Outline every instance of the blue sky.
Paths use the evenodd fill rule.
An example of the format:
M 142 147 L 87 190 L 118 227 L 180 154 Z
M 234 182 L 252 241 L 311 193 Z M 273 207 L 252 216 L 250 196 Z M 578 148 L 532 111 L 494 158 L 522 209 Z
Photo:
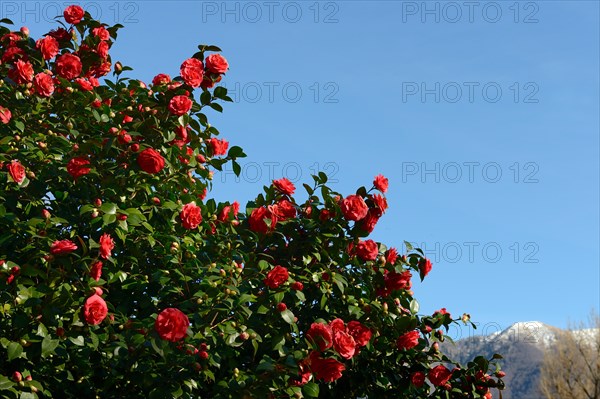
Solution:
M 560 327 L 586 318 L 592 307 L 600 308 L 599 243 L 599 3 L 595 1 L 450 2 L 377 1 L 221 2 L 205 1 L 79 2 L 107 24 L 124 23 L 111 57 L 135 68 L 133 75 L 149 82 L 156 73 L 177 75 L 181 62 L 195 52 L 198 43 L 219 45 L 232 66 L 224 81 L 236 103 L 225 104 L 225 113 L 208 116 L 224 137 L 247 152 L 241 180 L 228 173 L 215 176 L 214 196 L 221 200 L 249 201 L 273 178 L 286 176 L 301 186 L 317 169 L 329 174 L 335 189 L 346 195 L 362 185 L 370 186 L 374 176 L 381 173 L 390 179 L 389 210 L 372 234 L 375 239 L 400 248 L 404 240 L 421 244 L 435 264 L 424 284 L 415 284 L 415 293 L 425 313 L 444 306 L 456 316 L 466 312 L 489 333 L 518 321 L 537 320 Z M 35 37 L 46 32 L 62 2 L 1 2 L 0 14 L 28 26 Z

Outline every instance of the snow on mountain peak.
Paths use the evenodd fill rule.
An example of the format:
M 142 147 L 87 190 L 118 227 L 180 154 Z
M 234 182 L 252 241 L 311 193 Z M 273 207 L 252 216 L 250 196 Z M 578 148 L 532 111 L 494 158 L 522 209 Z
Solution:
M 516 341 L 533 344 L 537 346 L 549 347 L 555 340 L 558 329 L 538 321 L 528 321 L 526 322 L 518 322 L 513 324 L 505 330 L 491 334 L 488 338 L 496 340 L 495 339 L 511 341 Z

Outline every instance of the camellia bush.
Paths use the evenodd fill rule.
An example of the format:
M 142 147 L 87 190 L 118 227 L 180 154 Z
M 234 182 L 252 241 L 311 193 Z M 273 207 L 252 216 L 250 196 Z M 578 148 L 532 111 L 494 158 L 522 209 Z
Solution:
M 371 184 L 345 196 L 330 189 L 322 172 L 302 187 L 308 199 L 298 202 L 293 196 L 299 188 L 284 178 L 276 180 L 242 210 L 237 202 L 218 203 L 207 197 L 213 175 L 228 162 L 239 175 L 242 148 L 230 145 L 208 121 L 209 114 L 222 111 L 221 103 L 230 101 L 226 89 L 217 85 L 229 68 L 218 47 L 205 45 L 180 64 L 179 77 L 157 74 L 150 85 L 124 76 L 131 69 L 111 60 L 109 53 L 121 26 L 108 26 L 95 20 L 78 5 L 64 10 L 64 24 L 39 39 L 30 38 L 27 27 L 13 32 L 7 19 L 0 21 L 0 392 L 1 398 L 303 398 L 492 398 L 491 388 L 503 389 L 502 372 L 492 360 L 479 357 L 465 365 L 456 364 L 439 350 L 450 325 L 458 322 L 443 308 L 431 315 L 422 315 L 411 290 L 411 278 L 427 276 L 433 266 L 420 250 L 409 246 L 406 255 L 367 238 L 386 209 L 387 179 L 379 174 Z

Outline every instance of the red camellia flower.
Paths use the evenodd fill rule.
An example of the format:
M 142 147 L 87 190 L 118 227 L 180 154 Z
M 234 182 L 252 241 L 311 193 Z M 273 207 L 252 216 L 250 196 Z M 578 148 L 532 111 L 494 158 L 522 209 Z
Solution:
M 45 73 L 38 73 L 34 78 L 33 83 L 37 94 L 43 97 L 50 97 L 54 92 L 55 87 L 54 86 L 54 82 L 51 76 Z
M 79 57 L 75 55 L 70 53 L 66 53 L 58 57 L 55 64 L 56 68 L 56 71 L 59 76 L 69 80 L 71 80 L 81 75 L 82 68 L 82 64 Z
M 97 54 L 104 59 L 106 59 L 108 56 L 110 46 L 108 42 L 104 41 L 102 41 L 97 45 L 96 50 Z
M 72 36 L 70 32 L 63 28 L 59 28 L 55 30 L 51 30 L 48 34 L 48 36 L 50 36 L 54 38 L 60 42 L 64 42 L 69 41 L 71 40 Z
M 97 325 L 101 323 L 106 317 L 108 313 L 107 305 L 103 298 L 96 294 L 94 294 L 87 299 L 84 305 L 84 317 L 87 323 L 91 325 Z
M 202 221 L 201 209 L 194 201 L 183 206 L 182 210 L 180 213 L 180 217 L 182 222 L 182 226 L 187 229 L 196 229 Z
M 8 47 L 2 56 L 1 61 L 5 63 L 10 63 L 18 59 L 28 60 L 27 59 L 27 55 L 21 48 L 17 47 Z
M 364 261 L 372 260 L 376 260 L 379 253 L 378 247 L 375 241 L 368 239 L 370 240 L 360 241 L 356 248 L 356 255 Z
M 301 282 L 294 282 L 291 286 L 292 289 L 298 291 L 302 291 L 304 287 L 303 283 Z
M 83 8 L 77 5 L 70 5 L 64 10 L 63 15 L 65 19 L 66 22 L 70 24 L 77 24 L 81 21 L 84 16 L 84 12 Z
M 366 346 L 372 337 L 372 333 L 370 329 L 357 321 L 350 321 L 347 326 L 348 333 L 353 337 L 357 345 L 360 347 Z
M 376 207 L 380 210 L 381 214 L 385 213 L 385 212 L 388 207 L 387 199 L 381 195 L 379 194 L 375 194 L 371 196 L 371 197 Z
M 53 242 L 50 249 L 51 254 L 56 255 L 68 254 L 78 249 L 77 245 L 70 240 L 66 239 L 64 240 L 58 240 Z
M 152 81 L 152 85 L 156 86 L 160 85 L 164 85 L 170 83 L 171 81 L 171 77 L 167 74 L 159 74 L 155 76 Z
M 88 174 L 91 169 L 88 165 L 90 164 L 90 161 L 81 157 L 77 157 L 70 160 L 67 165 L 67 171 L 75 180 L 84 175 Z
M 312 323 L 309 329 L 306 334 L 306 338 L 311 342 L 317 345 L 320 350 L 323 351 L 333 346 L 333 333 L 331 327 L 323 323 Z
M 419 388 L 423 386 L 425 381 L 425 375 L 423 372 L 417 371 L 418 372 L 414 372 L 411 376 L 411 382 L 415 387 Z
M 189 326 L 189 319 L 185 314 L 178 309 L 174 308 L 166 308 L 158 314 L 155 324 L 155 329 L 160 337 L 161 339 L 173 342 L 177 342 L 185 337 Z
M 341 377 L 345 367 L 342 363 L 332 358 L 322 358 L 317 352 L 313 351 L 310 355 L 310 367 L 316 379 L 320 379 L 327 383 L 333 382 Z
M 192 87 L 198 87 L 202 83 L 204 76 L 204 67 L 201 61 L 195 58 L 190 58 L 183 62 L 180 68 L 180 74 L 186 84 Z
M 110 34 L 108 30 L 105 27 L 101 26 L 102 27 L 97 27 L 92 29 L 92 34 L 102 40 L 109 40 L 110 38 Z
M 150 174 L 154 174 L 159 172 L 163 169 L 165 165 L 165 161 L 161 154 L 152 148 L 148 148 L 143 151 L 138 155 L 137 162 L 141 169 L 146 172 Z
M 419 332 L 415 330 L 404 334 L 397 339 L 396 344 L 399 350 L 405 350 L 410 349 L 418 345 L 420 336 Z
M 342 213 L 345 218 L 350 221 L 357 221 L 364 218 L 368 212 L 368 207 L 362 197 L 357 195 L 349 195 L 343 200 L 342 200 L 340 205 Z
M 272 212 L 274 213 L 278 220 L 285 220 L 296 217 L 297 211 L 294 205 L 290 201 L 286 200 L 282 200 L 275 204 L 272 208 Z
M 383 193 L 387 192 L 388 186 L 388 179 L 383 176 L 382 174 L 376 176 L 373 182 L 375 188 Z
M 250 230 L 261 233 L 266 233 L 273 230 L 277 222 L 277 217 L 269 210 L 265 206 L 254 209 L 248 219 Z M 270 219 L 272 225 L 268 226 L 264 219 Z
M 46 36 L 36 41 L 36 46 L 41 52 L 44 60 L 50 60 L 58 54 L 59 50 L 59 46 L 58 42 L 54 37 L 50 36 Z
M 285 178 L 282 178 L 277 180 L 273 180 L 273 184 L 277 190 L 278 190 L 284 194 L 289 195 L 293 195 L 295 190 L 295 186 L 293 184 L 289 179 Z
M 205 58 L 206 69 L 211 72 L 221 74 L 226 72 L 229 66 L 227 61 L 224 57 L 219 54 L 212 54 Z
M 386 274 L 384 278 L 384 282 L 387 290 L 392 291 L 402 289 L 410 289 L 411 285 L 411 280 L 412 275 L 409 271 L 405 271 L 400 273 L 393 271 Z
M 77 83 L 81 90 L 85 91 L 89 91 L 93 90 L 93 86 L 91 82 L 87 79 L 83 78 L 76 78 L 75 81 Z
M 426 258 L 422 258 L 419 262 L 419 265 L 418 265 L 420 273 L 422 278 L 428 275 L 432 268 L 432 264 L 430 260 Z
M 329 323 L 329 325 L 332 330 L 334 334 L 340 331 L 345 332 L 346 332 L 346 328 L 345 323 L 342 319 L 338 318 L 336 318 Z
M 431 382 L 434 386 L 441 386 L 446 384 L 450 378 L 452 374 L 450 370 L 443 365 L 439 365 L 431 369 L 428 373 L 428 377 Z
M 4 124 L 8 124 L 10 122 L 12 115 L 11 111 L 8 109 L 4 107 L 0 106 L 0 122 Z
M 96 261 L 91 265 L 90 270 L 90 275 L 93 279 L 97 281 L 101 278 L 103 263 L 100 261 Z
M 351 335 L 344 331 L 338 331 L 334 333 L 333 346 L 340 356 L 346 359 L 352 358 L 355 354 L 356 347 L 356 343 L 354 339 Z
M 111 252 L 114 248 L 115 244 L 114 245 L 114 241 L 108 233 L 106 233 L 101 236 L 99 241 L 100 247 L 100 256 L 105 259 L 109 258 L 111 256 Z
M 32 64 L 29 62 L 18 59 L 11 70 L 9 70 L 8 75 L 15 83 L 19 84 L 23 84 L 31 82 L 33 80 L 34 72 Z
M 23 165 L 18 161 L 16 160 L 12 160 L 10 164 L 8 166 L 9 173 L 11 177 L 17 184 L 21 184 L 24 181 L 25 177 L 25 169 Z
M 168 108 L 170 112 L 174 115 L 179 116 L 183 115 L 190 111 L 193 103 L 191 99 L 184 95 L 177 95 L 172 98 L 169 103 Z
M 365 231 L 371 233 L 374 229 L 381 215 L 380 210 L 375 208 L 371 208 L 363 219 L 360 220 L 360 228 Z
M 286 282 L 289 278 L 289 273 L 287 268 L 277 265 L 268 273 L 266 277 L 263 281 L 270 289 L 275 289 L 279 287 Z
M 222 155 L 226 155 L 229 144 L 226 140 L 220 140 L 214 137 L 208 140 L 213 152 L 213 155 L 217 156 Z
M 398 256 L 398 253 L 396 249 L 392 247 L 385 253 L 386 261 L 388 264 L 393 265 L 395 264 Z

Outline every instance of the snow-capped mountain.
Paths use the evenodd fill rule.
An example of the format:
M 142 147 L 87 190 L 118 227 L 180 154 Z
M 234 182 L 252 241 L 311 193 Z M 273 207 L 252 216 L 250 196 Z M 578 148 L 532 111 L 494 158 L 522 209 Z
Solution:
M 489 358 L 496 353 L 500 354 L 504 357 L 500 361 L 502 370 L 506 372 L 505 380 L 507 387 L 503 392 L 503 399 L 544 399 L 538 388 L 540 373 L 540 368 L 544 355 L 544 351 L 550 348 L 556 341 L 557 335 L 563 330 L 537 321 L 516 322 L 504 330 L 485 335 L 476 335 L 458 340 L 455 344 L 445 343 L 442 349 L 452 357 L 464 364 L 480 354 Z M 586 340 L 594 340 L 598 333 L 597 329 L 573 331 L 576 337 Z M 494 398 L 498 397 L 494 391 Z

